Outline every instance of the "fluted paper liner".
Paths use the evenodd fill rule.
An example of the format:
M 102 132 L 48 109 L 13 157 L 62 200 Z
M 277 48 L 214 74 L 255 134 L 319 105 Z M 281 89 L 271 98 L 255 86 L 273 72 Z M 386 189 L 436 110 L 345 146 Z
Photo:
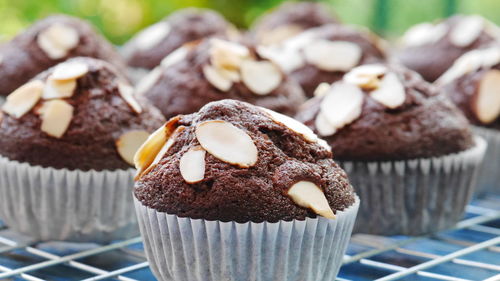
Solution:
M 105 243 L 113 240 L 129 238 L 139 234 L 136 217 L 134 211 L 132 195 L 134 170 L 98 171 L 71 171 L 64 169 L 45 168 L 38 166 L 31 166 L 27 163 L 20 163 L 0 156 L 0 218 L 13 230 L 26 234 L 38 240 L 45 241 L 49 240 Z
M 475 137 L 475 147 L 462 152 L 441 157 L 403 161 L 371 162 L 357 162 L 338 161 L 347 173 L 351 183 L 361 200 L 361 204 L 354 232 L 382 235 L 419 235 L 435 232 L 446 229 L 454 225 L 462 216 L 476 185 L 478 170 L 486 149 L 486 143 L 483 138 Z
M 159 281 L 247 281 L 251 280 L 268 281 L 333 281 L 339 270 L 348 243 L 359 206 L 359 201 L 357 197 L 355 204 L 343 211 L 338 211 L 335 219 L 317 218 L 308 218 L 303 221 L 282 221 L 275 223 L 245 223 L 210 221 L 199 219 L 182 218 L 148 208 L 136 199 L 134 199 L 145 249 L 152 270 Z
M 484 159 L 479 172 L 477 187 L 477 194 L 482 195 L 489 193 L 493 193 L 500 194 L 500 130 L 491 129 L 478 127 L 474 127 L 474 132 L 485 139 L 487 141 L 488 145 Z

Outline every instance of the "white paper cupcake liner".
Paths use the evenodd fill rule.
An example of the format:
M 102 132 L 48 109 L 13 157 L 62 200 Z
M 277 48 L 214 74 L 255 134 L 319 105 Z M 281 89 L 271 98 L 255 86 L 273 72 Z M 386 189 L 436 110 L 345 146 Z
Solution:
M 476 145 L 472 148 L 462 152 L 441 157 L 403 161 L 371 162 L 349 161 L 338 161 L 347 173 L 351 183 L 361 200 L 361 204 L 354 232 L 382 235 L 419 235 L 435 232 L 449 228 L 459 221 L 476 185 L 478 170 L 486 149 L 486 143 L 483 138 L 475 137 Z
M 359 201 L 357 197 L 355 204 L 343 211 L 336 214 L 336 219 L 331 220 L 321 217 L 314 219 L 309 218 L 303 221 L 282 221 L 275 223 L 245 223 L 210 221 L 199 219 L 182 218 L 157 211 L 143 205 L 138 200 L 134 199 L 145 249 L 152 270 L 159 281 L 250 281 L 331 281 L 335 279 L 341 265 L 343 256 L 349 241 L 359 205 Z
M 477 189 L 476 193 L 479 195 L 483 195 L 487 193 L 493 193 L 500 194 L 500 131 L 498 130 L 484 128 L 478 127 L 474 127 L 473 129 L 475 133 L 482 137 L 487 141 L 488 145 L 484 159 L 482 164 L 480 170 L 478 177 Z
M 134 170 L 101 171 L 70 171 L 66 169 L 61 170 L 30 165 L 0 157 L 0 218 L 13 230 L 26 234 L 38 240 L 45 241 L 49 240 L 102 243 L 132 237 L 139 234 L 136 217 L 134 211 L 132 195 Z

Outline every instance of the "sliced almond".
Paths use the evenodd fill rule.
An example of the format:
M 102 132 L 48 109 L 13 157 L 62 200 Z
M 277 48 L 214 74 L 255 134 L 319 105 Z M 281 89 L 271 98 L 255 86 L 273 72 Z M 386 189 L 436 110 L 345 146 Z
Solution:
M 134 40 L 134 42 L 138 49 L 143 50 L 148 50 L 154 47 L 160 43 L 170 33 L 171 29 L 170 25 L 166 22 L 163 21 L 152 25 L 140 32 Z
M 479 37 L 485 26 L 485 22 L 483 18 L 479 16 L 467 16 L 460 20 L 458 24 L 454 27 L 449 36 L 450 40 L 452 44 L 458 47 L 466 47 L 472 44 Z
M 330 136 L 336 133 L 337 129 L 328 121 L 322 112 L 321 110 L 316 117 L 315 121 L 315 125 L 316 129 L 320 136 L 325 137 Z
M 173 132 L 177 129 L 178 125 L 179 117 L 174 117 L 168 121 L 165 125 L 161 127 L 151 134 L 148 138 L 142 145 L 134 156 L 134 162 L 135 166 L 138 171 L 136 178 L 136 180 L 150 167 L 161 150 Z
M 303 28 L 299 25 L 293 24 L 285 24 L 287 25 L 282 25 L 272 29 L 263 31 L 258 35 L 259 39 L 259 43 L 266 45 L 273 45 L 278 44 L 302 32 Z
M 76 88 L 77 84 L 76 80 L 54 80 L 49 77 L 44 88 L 42 99 L 55 99 L 68 98 L 72 97 Z
M 317 87 L 314 92 L 314 96 L 317 97 L 321 97 L 325 95 L 326 95 L 329 90 L 331 86 L 329 83 L 323 82 L 317 86 Z
M 378 88 L 370 93 L 370 95 L 373 99 L 387 107 L 393 109 L 398 107 L 402 105 L 406 98 L 405 88 L 395 73 L 390 72 L 385 75 L 383 79 L 382 79 Z
M 287 116 L 265 108 L 262 108 L 274 122 L 285 126 L 291 130 L 297 133 L 303 137 L 310 142 L 317 142 L 318 138 L 316 134 L 308 127 L 302 123 L 292 118 Z
M 138 114 L 142 113 L 142 109 L 140 105 L 137 101 L 134 96 L 134 91 L 133 87 L 122 82 L 118 82 L 118 89 L 121 96 L 134 111 Z
M 34 80 L 22 86 L 9 95 L 6 99 L 6 101 L 2 108 L 3 111 L 15 118 L 20 118 L 30 111 L 38 102 L 40 100 L 44 86 L 43 82 L 39 80 Z
M 150 165 L 144 172 L 144 174 L 146 174 L 151 170 L 158 164 L 160 163 L 160 162 L 167 153 L 172 146 L 174 144 L 177 137 L 185 128 L 184 126 L 178 126 L 172 133 L 169 137 L 167 141 L 163 146 L 154 159 Z
M 186 58 L 188 53 L 189 53 L 190 48 L 186 46 L 182 46 L 171 53 L 162 59 L 161 63 L 162 67 L 167 68 L 179 62 L 180 62 Z
M 151 169 L 158 164 L 168 151 L 173 144 L 174 144 L 175 139 L 173 136 L 175 135 L 175 131 L 168 139 L 165 143 L 161 148 L 159 152 L 155 156 L 152 163 L 151 164 L 146 171 L 146 173 Z
M 242 57 L 246 57 L 250 55 L 250 53 L 249 49 L 245 46 L 238 43 L 232 42 L 229 41 L 216 38 L 212 38 L 210 42 L 212 46 L 218 49 L 222 49 L 227 50 L 227 51 L 238 55 Z
M 70 62 L 59 63 L 55 68 L 50 78 L 53 80 L 61 81 L 62 80 L 74 80 L 79 78 L 83 76 L 88 73 L 89 69 L 85 63 L 77 61 L 68 61 Z
M 323 192 L 320 187 L 313 183 L 308 181 L 301 181 L 296 183 L 289 189 L 287 193 L 296 204 L 302 207 L 306 208 L 311 209 L 317 214 L 326 218 L 332 219 L 336 218 Z
M 324 71 L 348 71 L 359 63 L 362 55 L 362 50 L 358 45 L 351 42 L 343 41 L 316 40 L 304 48 L 304 54 L 306 61 Z
M 302 49 L 306 46 L 310 44 L 317 36 L 315 32 L 309 31 L 305 31 L 284 41 L 282 44 L 269 46 L 258 46 L 256 49 L 257 53 L 263 58 L 267 59 L 271 61 L 280 67 L 285 73 L 289 73 L 306 65 L 306 62 L 302 54 Z
M 116 147 L 119 154 L 122 158 L 126 162 L 131 165 L 134 165 L 134 156 L 143 143 L 147 140 L 150 135 L 147 131 L 139 130 L 135 130 L 124 133 L 115 143 Z
M 386 66 L 382 64 L 366 64 L 354 68 L 348 73 L 345 75 L 350 74 L 355 74 L 355 76 L 363 77 L 370 76 L 381 76 L 388 72 L 386 71 L 388 70 Z
M 500 115 L 500 95 L 499 91 L 500 87 L 500 70 L 493 69 L 484 74 L 481 80 L 476 94 L 473 100 L 472 105 L 472 109 L 478 119 L 484 124 L 488 124 L 496 120 Z
M 235 70 L 223 69 L 217 69 L 217 72 L 222 76 L 227 79 L 228 79 L 234 83 L 237 83 L 241 81 L 241 77 L 239 71 Z
M 295 49 L 278 46 L 257 46 L 256 50 L 260 57 L 267 59 L 271 61 L 280 67 L 282 71 L 286 73 L 290 73 L 302 67 L 306 64 L 304 59 L 299 50 Z
M 314 29 L 310 29 L 290 38 L 283 42 L 283 45 L 288 49 L 300 50 L 309 45 L 315 40 L 318 38 L 318 34 Z
M 364 95 L 360 88 L 354 85 L 341 82 L 338 82 L 333 84 L 328 94 L 326 95 L 321 103 L 321 111 L 326 120 L 337 130 L 351 123 L 361 115 Z
M 258 151 L 251 137 L 244 131 L 225 121 L 219 120 L 212 120 L 200 123 L 196 128 L 195 132 L 198 140 L 202 147 L 212 155 L 220 160 L 244 168 L 254 166 L 258 159 Z
M 494 46 L 492 47 L 491 47 L 479 50 L 481 54 L 482 59 L 481 60 L 482 63 L 482 67 L 491 67 L 499 63 L 500 63 L 500 49 L 498 46 Z
M 358 86 L 362 88 L 362 89 L 371 90 L 378 88 L 380 82 L 379 77 L 383 75 L 387 72 L 387 67 L 381 64 L 370 64 L 368 65 L 364 65 L 353 68 L 352 70 L 344 75 L 343 80 L 347 83 L 353 84 Z
M 443 74 L 439 77 L 435 83 L 438 85 L 444 85 L 466 74 L 474 71 L 478 69 L 483 65 L 484 57 L 481 50 L 474 50 L 469 52 L 468 52 L 463 55 L 457 59 L 451 67 Z
M 150 135 L 137 151 L 134 157 L 134 163 L 139 175 L 150 166 L 154 159 L 158 153 L 162 148 L 168 139 L 166 128 L 164 125 Z
M 67 56 L 68 52 L 68 51 L 64 49 L 59 47 L 53 43 L 48 39 L 46 37 L 38 36 L 37 43 L 38 45 L 49 58 L 55 60 L 61 59 Z
M 45 102 L 43 113 L 41 116 L 42 122 L 41 126 L 41 130 L 50 136 L 57 138 L 61 138 L 67 130 L 70 124 L 73 117 L 73 106 L 62 100 L 53 100 Z
M 156 67 L 151 71 L 143 78 L 141 79 L 136 87 L 135 92 L 138 95 L 142 95 L 146 93 L 148 91 L 157 83 L 160 78 L 162 74 L 162 67 Z
M 250 53 L 247 47 L 239 44 L 219 39 L 211 39 L 211 47 L 210 51 L 211 61 L 212 65 L 216 68 L 232 70 L 239 69 L 244 59 L 250 56 Z
M 55 23 L 50 26 L 41 32 L 37 37 L 37 43 L 40 48 L 52 59 L 60 59 L 66 57 L 70 51 L 78 45 L 79 39 L 79 35 L 77 30 L 70 26 L 63 24 L 59 23 Z
M 435 25 L 431 23 L 422 23 L 412 27 L 407 31 L 403 37 L 403 44 L 407 46 L 417 46 L 435 43 L 445 36 L 447 32 L 448 28 L 445 24 L 439 24 Z
M 208 82 L 216 88 L 224 92 L 228 91 L 231 87 L 233 84 L 232 80 L 226 77 L 222 74 L 217 69 L 212 66 L 208 65 L 204 65 L 202 69 L 204 75 Z
M 259 61 L 247 60 L 242 63 L 241 69 L 241 77 L 244 84 L 254 93 L 258 95 L 266 95 L 270 93 L 278 87 L 282 81 L 283 77 L 278 67 L 274 64 L 268 61 Z
M 180 172 L 182 176 L 187 183 L 196 183 L 204 179 L 205 169 L 205 159 L 206 151 L 200 146 L 196 146 L 191 148 L 181 157 L 179 165 Z

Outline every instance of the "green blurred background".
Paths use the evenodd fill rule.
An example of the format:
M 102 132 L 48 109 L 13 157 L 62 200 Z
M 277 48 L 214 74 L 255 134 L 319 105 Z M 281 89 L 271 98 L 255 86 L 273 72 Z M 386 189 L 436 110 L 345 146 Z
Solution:
M 120 44 L 124 42 L 140 29 L 159 20 L 171 12 L 181 8 L 191 6 L 212 8 L 218 11 L 238 26 L 243 28 L 249 26 L 255 18 L 268 9 L 279 4 L 283 0 L 0 0 L 0 39 L 8 39 L 37 19 L 41 18 L 54 13 L 65 13 L 89 20 L 102 31 L 109 40 L 116 44 Z M 368 26 L 383 35 L 391 37 L 398 36 L 407 28 L 416 23 L 444 17 L 455 12 L 480 14 L 495 22 L 500 24 L 500 0 L 323 0 L 334 8 L 344 22 Z

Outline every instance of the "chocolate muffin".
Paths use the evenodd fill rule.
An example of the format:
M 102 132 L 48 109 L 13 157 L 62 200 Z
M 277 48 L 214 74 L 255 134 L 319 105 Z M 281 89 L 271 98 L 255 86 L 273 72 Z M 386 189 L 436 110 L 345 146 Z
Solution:
M 251 33 L 259 43 L 264 45 L 275 44 L 300 33 L 310 28 L 321 26 L 327 24 L 338 23 L 339 21 L 330 8 L 326 4 L 310 2 L 283 2 L 280 6 L 265 14 L 259 20 L 258 18 L 252 28 Z
M 145 29 L 132 38 L 124 47 L 124 55 L 129 66 L 150 69 L 158 66 L 163 58 L 186 43 L 208 37 L 216 36 L 223 38 L 232 38 L 237 36 L 238 31 L 218 13 L 212 10 L 188 8 L 173 13 L 163 20 Z
M 323 82 L 332 83 L 341 79 L 344 74 L 355 66 L 363 64 L 381 62 L 385 60 L 385 53 L 383 49 L 383 42 L 378 37 L 367 30 L 359 30 L 346 25 L 330 24 L 308 30 L 277 45 L 271 46 L 260 46 L 257 50 L 260 55 L 273 61 L 281 67 L 285 73 L 289 73 L 291 78 L 299 82 L 307 97 L 312 97 L 317 86 Z
M 176 115 L 193 113 L 209 102 L 225 99 L 232 99 L 241 100 L 277 111 L 292 116 L 305 99 L 301 88 L 296 82 L 290 79 L 273 63 L 258 56 L 253 47 L 247 47 L 240 44 L 219 39 L 212 38 L 183 46 L 164 59 L 162 63 L 140 82 L 136 89 L 137 95 L 146 97 L 161 110 L 166 118 L 170 118 Z
M 448 96 L 458 106 L 473 125 L 474 132 L 487 140 L 488 146 L 480 173 L 478 177 L 478 187 L 475 193 L 481 196 L 490 193 L 499 193 L 500 174 L 498 172 L 498 167 L 500 167 L 500 96 L 499 92 L 500 86 L 500 46 L 493 46 L 485 49 L 470 51 L 455 61 L 454 65 L 438 79 L 436 83 L 440 86 L 444 94 Z
M 498 92 L 500 88 L 500 46 L 494 46 L 484 49 L 471 51 L 456 60 L 455 64 L 437 80 L 437 84 L 441 87 L 443 91 L 462 111 L 472 124 L 483 127 L 500 130 L 500 95 Z
M 0 121 L 0 155 L 19 162 L 26 162 L 34 166 L 50 167 L 58 169 L 81 170 L 105 170 L 126 169 L 130 167 L 134 153 L 151 132 L 164 122 L 162 114 L 144 101 L 135 99 L 132 95 L 133 89 L 123 77 L 119 75 L 115 68 L 107 62 L 91 58 L 73 58 L 43 72 L 8 96 L 2 108 L 3 116 Z
M 80 56 L 92 57 L 107 61 L 112 64 L 120 71 L 125 65 L 120 57 L 115 51 L 112 45 L 99 35 L 89 23 L 80 19 L 64 15 L 54 15 L 46 18 L 37 22 L 14 38 L 10 41 L 0 45 L 0 83 L 2 86 L 0 89 L 0 95 L 6 96 L 39 73 L 69 58 Z
M 148 140 L 136 156 L 136 166 L 139 172 L 134 195 L 144 205 L 158 211 L 194 219 L 200 218 L 210 220 L 245 222 L 276 222 L 280 220 L 302 220 L 319 215 L 332 218 L 334 214 L 354 204 L 355 196 L 345 174 L 331 159 L 330 149 L 305 126 L 292 118 L 242 102 L 231 100 L 225 100 L 207 104 L 198 113 L 178 116 L 172 119 Z M 317 205 L 302 195 L 306 189 L 318 195 L 317 202 L 323 202 Z
M 170 120 L 147 140 L 134 157 L 138 172 L 134 193 L 134 202 L 149 264 L 156 278 L 161 281 L 273 280 L 278 281 L 301 280 L 307 281 L 335 279 L 342 262 L 359 206 L 359 199 L 354 193 L 345 173 L 331 158 L 330 148 L 307 127 L 294 119 L 264 108 L 233 100 L 223 100 L 207 104 L 197 113 L 178 116 Z M 288 263 L 274 263 L 285 259 Z M 287 264 L 297 265 L 290 268 Z
M 395 65 L 369 64 L 354 68 L 344 76 L 343 80 L 317 89 L 318 96 L 309 101 L 296 117 L 325 138 L 334 151 L 334 158 L 346 171 L 361 200 L 360 212 L 355 227 L 355 232 L 383 235 L 422 235 L 443 230 L 452 226 L 461 218 L 476 184 L 477 175 L 486 147 L 485 141 L 481 138 L 472 136 L 468 121 L 447 97 L 439 93 L 436 87 L 424 81 L 417 73 Z
M 455 60 L 468 51 L 485 47 L 493 42 L 497 41 L 499 32 L 497 26 L 483 18 L 476 15 L 469 16 L 461 15 L 457 15 L 437 23 L 421 23 L 411 28 L 406 32 L 401 41 L 401 49 L 397 52 L 396 57 L 400 62 L 409 68 L 421 74 L 426 81 L 433 82 L 440 76 L 453 64 Z
M 331 145 L 335 152 L 334 159 L 357 161 L 382 161 L 436 157 L 465 150 L 471 147 L 473 143 L 467 120 L 449 100 L 438 92 L 436 88 L 422 80 L 417 73 L 392 65 L 372 64 L 355 68 L 344 76 L 343 80 L 329 86 L 323 85 L 318 91 L 320 96 L 316 97 L 303 106 L 297 117 L 321 136 Z

